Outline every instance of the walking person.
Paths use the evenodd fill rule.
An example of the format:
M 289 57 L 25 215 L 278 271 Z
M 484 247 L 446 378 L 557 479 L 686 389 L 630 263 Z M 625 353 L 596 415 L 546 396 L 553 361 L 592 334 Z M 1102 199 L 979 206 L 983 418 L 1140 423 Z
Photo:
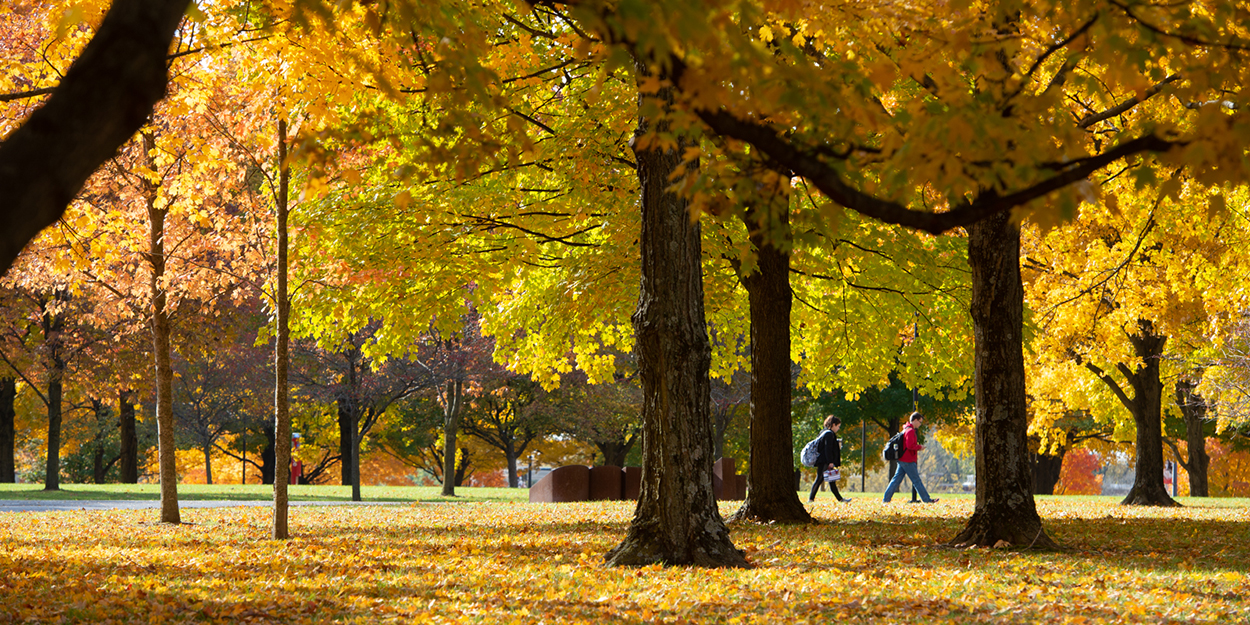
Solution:
M 904 474 L 909 478 L 914 488 L 918 491 L 921 501 L 928 503 L 934 503 L 938 499 L 931 499 L 920 477 L 918 470 L 918 452 L 924 448 L 918 441 L 918 430 L 923 424 L 923 416 L 918 412 L 913 412 L 904 427 L 903 434 L 903 451 L 897 463 L 898 468 L 885 490 L 883 502 L 889 503 L 894 493 L 900 485 Z
M 815 466 L 817 474 L 809 496 L 809 503 L 814 501 L 822 483 L 825 483 L 825 472 L 837 469 L 841 464 L 840 441 L 836 435 L 841 425 L 840 418 L 829 414 L 824 421 L 824 431 L 817 443 L 818 457 Z M 850 499 L 842 496 L 838 490 L 836 480 L 828 482 L 830 490 L 840 502 L 849 503 Z

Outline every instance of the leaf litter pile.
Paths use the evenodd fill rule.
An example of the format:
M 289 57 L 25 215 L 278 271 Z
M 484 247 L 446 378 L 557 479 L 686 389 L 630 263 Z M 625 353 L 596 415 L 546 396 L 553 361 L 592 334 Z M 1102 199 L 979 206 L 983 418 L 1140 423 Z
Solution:
M 1066 548 L 1057 552 L 1031 552 L 1011 548 L 958 550 L 938 546 L 957 532 L 971 513 L 972 500 L 951 499 L 928 507 L 857 499 L 853 505 L 819 502 L 812 511 L 824 523 L 811 526 L 732 525 L 732 537 L 756 567 L 744 570 L 603 567 L 603 554 L 621 540 L 634 507 L 629 503 L 538 504 L 502 503 L 305 507 L 291 510 L 291 541 L 268 540 L 270 510 L 263 508 L 185 509 L 182 527 L 156 524 L 156 511 L 6 513 L 0 516 L 0 622 L 239 622 L 628 623 L 931 622 L 1250 622 L 1250 511 L 1245 507 L 1192 506 L 1172 509 L 1120 507 L 1109 499 L 1080 501 L 1042 498 L 1038 503 L 1049 533 Z

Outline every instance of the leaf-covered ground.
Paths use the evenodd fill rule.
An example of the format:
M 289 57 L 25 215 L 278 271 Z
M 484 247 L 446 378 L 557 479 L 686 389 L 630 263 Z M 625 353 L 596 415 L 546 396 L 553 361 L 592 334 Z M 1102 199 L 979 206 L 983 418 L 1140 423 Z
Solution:
M 734 525 L 733 538 L 757 567 L 749 570 L 617 569 L 602 566 L 602 554 L 620 540 L 632 511 L 632 504 L 423 503 L 397 506 L 299 508 L 291 516 L 292 540 L 269 541 L 267 508 L 186 509 L 182 527 L 157 524 L 154 511 L 11 513 L 0 515 L 0 622 L 512 622 L 817 623 L 862 622 L 1223 622 L 1250 622 L 1250 512 L 1245 505 L 1152 509 L 1120 507 L 1108 498 L 1042 499 L 1038 500 L 1049 531 L 1067 550 L 1047 553 L 979 549 L 962 551 L 936 546 L 953 535 L 972 510 L 970 499 L 950 499 L 930 506 L 899 503 L 886 506 L 864 498 L 846 506 L 829 500 L 815 506 L 819 526 Z

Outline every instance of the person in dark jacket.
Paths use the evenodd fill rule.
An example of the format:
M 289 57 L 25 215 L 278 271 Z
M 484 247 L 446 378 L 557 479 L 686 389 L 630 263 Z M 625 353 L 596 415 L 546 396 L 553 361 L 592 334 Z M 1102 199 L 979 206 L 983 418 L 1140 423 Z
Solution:
M 840 441 L 836 435 L 841 425 L 840 419 L 832 415 L 825 417 L 824 426 L 825 430 L 819 439 L 817 444 L 818 458 L 815 466 L 817 470 L 816 479 L 812 487 L 808 502 L 813 502 L 822 483 L 825 483 L 824 476 L 825 471 L 839 467 L 841 463 Z M 851 499 L 842 497 L 835 482 L 829 482 L 830 490 L 839 501 L 849 503 Z
M 903 452 L 897 463 L 898 467 L 895 474 L 887 486 L 884 495 L 883 502 L 888 504 L 899 486 L 904 476 L 908 477 L 914 487 L 918 492 L 921 501 L 932 504 L 938 500 L 930 497 L 920 477 L 918 469 L 918 452 L 924 448 L 918 441 L 918 430 L 923 424 L 923 416 L 918 412 L 913 412 L 904 427 L 903 446 Z

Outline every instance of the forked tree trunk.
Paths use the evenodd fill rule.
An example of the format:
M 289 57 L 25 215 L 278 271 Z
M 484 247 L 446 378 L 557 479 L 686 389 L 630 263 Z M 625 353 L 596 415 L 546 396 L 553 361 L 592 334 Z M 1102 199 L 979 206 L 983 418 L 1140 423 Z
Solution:
M 120 451 L 119 468 L 120 478 L 122 483 L 134 484 L 138 482 L 138 445 L 136 431 L 136 420 L 134 398 L 134 391 L 129 389 L 119 390 L 118 398 L 119 404 L 119 423 Z
M 1177 381 L 1175 389 L 1177 403 L 1180 408 L 1185 422 L 1188 460 L 1182 464 L 1189 476 L 1190 496 L 1197 497 L 1209 497 L 1209 487 L 1208 474 L 1210 458 L 1205 448 L 1206 442 L 1205 425 L 1207 421 L 1207 405 L 1204 399 L 1194 392 L 1196 385 L 1189 382 Z
M 616 466 L 621 467 L 625 466 L 628 454 L 633 445 L 634 437 L 627 438 L 610 441 L 596 441 L 595 445 L 603 456 L 603 464 L 606 466 Z
M 1055 544 L 1046 533 L 1035 505 L 1029 457 L 1022 333 L 1023 327 L 1023 293 L 1019 257 L 1019 228 L 1005 212 L 969 226 L 968 258 L 972 274 L 971 312 L 975 336 L 976 441 L 976 500 L 974 512 L 966 526 L 949 544 L 957 546 L 993 546 L 1002 541 L 1016 547 L 1054 548 Z
M 1134 392 L 1132 398 L 1113 377 L 1092 363 L 1085 362 L 1084 366 L 1104 382 L 1133 417 L 1136 428 L 1135 448 L 1137 456 L 1135 482 L 1121 504 L 1129 505 L 1179 506 L 1172 498 L 1164 485 L 1162 421 L 1162 386 L 1160 364 L 1167 338 L 1155 333 L 1153 324 L 1150 320 L 1138 319 L 1138 331 L 1128 336 L 1136 355 L 1142 364 L 1133 369 L 1123 363 L 1117 363 L 1116 368 Z
M 441 495 L 446 496 L 455 496 L 455 488 L 463 478 L 463 473 L 457 473 L 457 453 L 456 440 L 460 424 L 460 417 L 462 394 L 462 381 L 458 380 L 446 380 L 444 390 L 441 394 L 444 413 L 444 456 L 443 477 Z
M 1172 506 L 1179 505 L 1169 494 L 1164 483 L 1163 441 L 1162 434 L 1162 398 L 1163 386 L 1161 378 L 1160 363 L 1167 338 L 1155 333 L 1152 321 L 1139 320 L 1138 333 L 1128 336 L 1142 365 L 1130 373 L 1124 371 L 1136 396 L 1126 404 L 1133 416 L 1137 431 L 1135 444 L 1137 457 L 1136 472 L 1133 486 L 1121 503 L 1127 505 L 1143 505 Z
M 290 302 L 288 290 L 288 257 L 289 169 L 287 161 L 287 122 L 281 118 L 278 123 L 278 158 L 279 176 L 276 203 L 277 273 L 275 295 L 276 321 L 275 348 L 275 470 L 272 532 L 273 539 L 289 539 L 288 518 L 288 488 L 290 477 L 292 436 L 289 409 L 288 369 L 289 365 L 289 320 Z
M 0 377 L 0 483 L 15 483 L 16 479 L 15 464 L 15 421 L 16 379 L 12 377 Z
M 800 500 L 794 485 L 793 444 L 791 421 L 791 393 L 790 322 L 792 295 L 789 280 L 790 253 L 776 244 L 780 236 L 783 246 L 789 246 L 789 217 L 788 196 L 781 192 L 768 210 L 748 210 L 744 218 L 752 244 L 758 255 L 757 268 L 752 274 L 739 277 L 748 293 L 750 317 L 751 359 L 750 454 L 747 495 L 743 504 L 728 521 L 747 520 L 762 522 L 810 523 L 813 519 Z
M 167 295 L 164 284 L 166 257 L 164 244 L 165 224 L 168 208 L 158 207 L 158 184 L 144 177 L 143 184 L 149 222 L 149 247 L 148 260 L 151 266 L 149 289 L 152 308 L 151 326 L 153 341 L 157 397 L 156 402 L 156 418 L 158 430 L 158 451 L 161 498 L 160 520 L 164 523 L 180 523 L 177 488 L 176 448 L 172 402 L 171 330 L 167 308 Z M 147 131 L 141 134 L 144 154 L 143 160 L 149 169 L 156 170 L 152 155 L 155 148 L 155 138 Z
M 744 554 L 735 548 L 714 499 L 712 479 L 712 434 L 709 379 L 710 351 L 705 324 L 701 270 L 700 228 L 689 212 L 687 202 L 668 191 L 672 175 L 681 161 L 681 148 L 665 150 L 642 148 L 639 141 L 633 142 L 641 190 L 641 286 L 638 307 L 632 318 L 636 336 L 636 351 L 643 393 L 642 465 L 640 497 L 624 541 L 605 556 L 609 565 L 647 565 L 748 566 Z M 650 129 L 646 118 L 641 116 L 637 137 L 644 137 Z M 662 93 L 659 98 L 671 98 L 671 93 Z

